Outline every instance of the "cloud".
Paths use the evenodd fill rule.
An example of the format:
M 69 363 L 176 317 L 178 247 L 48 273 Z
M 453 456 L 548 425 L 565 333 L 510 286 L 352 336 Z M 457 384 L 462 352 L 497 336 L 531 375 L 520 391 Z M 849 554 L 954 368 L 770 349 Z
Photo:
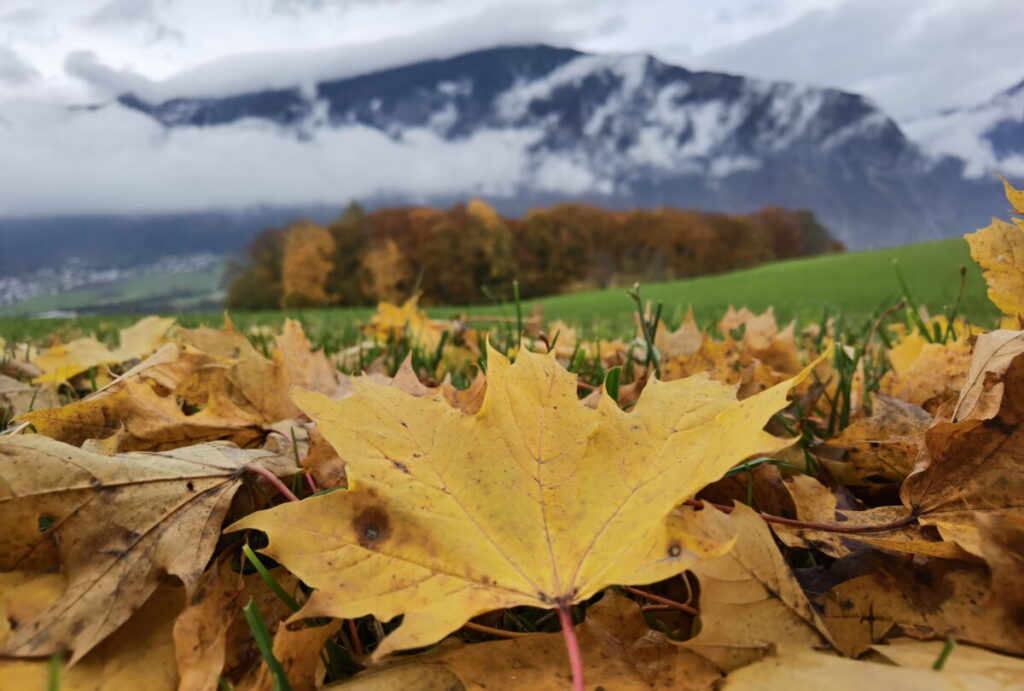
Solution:
M 783 27 L 697 56 L 695 62 L 706 69 L 722 69 L 764 78 L 789 80 L 813 85 L 838 87 L 870 96 L 897 119 L 906 120 L 949 107 L 974 105 L 1019 81 L 1024 74 L 1024 46 L 1016 19 L 1020 16 L 1020 0 L 935 0 L 925 3 L 914 0 L 846 0 L 832 7 L 810 11 Z
M 156 21 L 156 14 L 152 0 L 112 0 L 86 16 L 85 22 L 95 26 L 151 23 Z
M 518 3 L 496 6 L 444 25 L 389 39 L 351 44 L 329 48 L 272 52 L 252 52 L 227 56 L 183 71 L 161 81 L 150 80 L 130 70 L 119 71 L 104 65 L 91 53 L 72 53 L 64 65 L 68 73 L 111 95 L 131 92 L 149 102 L 161 102 L 180 97 L 198 98 L 230 95 L 268 89 L 292 88 L 313 82 L 350 77 L 430 59 L 441 59 L 493 46 L 569 42 L 572 37 L 568 31 L 554 29 L 540 5 Z
M 0 45 L 0 83 L 16 86 L 29 84 L 40 78 L 40 72 L 20 58 L 13 50 Z
M 351 199 L 399 191 L 412 200 L 447 194 L 510 195 L 527 182 L 540 190 L 570 194 L 609 187 L 575 162 L 552 154 L 536 165 L 527 150 L 544 134 L 539 130 L 485 130 L 452 143 L 427 128 L 406 130 L 398 141 L 378 130 L 359 125 L 333 129 L 316 129 L 301 139 L 265 121 L 244 121 L 228 126 L 165 129 L 147 116 L 115 104 L 99 109 L 70 110 L 39 103 L 9 103 L 0 125 L 0 206 L 8 216 L 119 212 L 136 213 L 242 208 L 253 205 L 345 203 Z

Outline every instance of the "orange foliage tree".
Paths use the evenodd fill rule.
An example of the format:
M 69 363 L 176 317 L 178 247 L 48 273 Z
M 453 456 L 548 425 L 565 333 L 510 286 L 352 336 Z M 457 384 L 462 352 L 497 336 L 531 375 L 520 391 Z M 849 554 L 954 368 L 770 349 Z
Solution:
M 520 219 L 505 218 L 483 201 L 476 200 L 444 209 L 405 207 L 379 209 L 369 213 L 352 203 L 341 217 L 324 227 L 305 220 L 286 229 L 265 231 L 255 239 L 243 261 L 233 265 L 227 303 L 232 308 L 327 305 L 368 305 L 380 300 L 400 302 L 418 290 L 425 304 L 469 304 L 488 301 L 495 295 L 508 297 L 512 279 L 518 279 L 522 297 L 631 284 L 637 280 L 662 280 L 723 272 L 779 259 L 842 250 L 810 212 L 769 207 L 743 216 L 663 207 L 655 210 L 616 211 L 572 202 L 531 210 Z

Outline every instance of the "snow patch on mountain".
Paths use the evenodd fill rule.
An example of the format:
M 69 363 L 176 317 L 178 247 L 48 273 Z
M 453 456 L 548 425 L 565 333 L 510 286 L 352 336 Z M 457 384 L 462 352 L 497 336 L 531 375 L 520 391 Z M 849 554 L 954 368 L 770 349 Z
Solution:
M 964 175 L 970 178 L 981 178 L 996 173 L 1013 176 L 1024 176 L 1024 81 L 985 103 L 973 108 L 948 111 L 932 116 L 904 123 L 905 132 L 934 156 L 956 156 L 965 162 Z

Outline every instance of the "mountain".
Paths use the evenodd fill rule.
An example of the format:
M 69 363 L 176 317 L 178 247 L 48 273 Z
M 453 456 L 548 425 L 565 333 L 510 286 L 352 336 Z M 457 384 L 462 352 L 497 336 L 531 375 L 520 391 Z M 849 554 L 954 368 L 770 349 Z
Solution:
M 890 245 L 948 236 L 972 229 L 991 213 L 998 192 L 962 179 L 962 163 L 952 158 L 937 161 L 924 155 L 893 120 L 862 96 L 837 90 L 806 87 L 710 72 L 695 72 L 643 55 L 594 55 L 545 46 L 496 48 L 301 88 L 266 91 L 216 98 L 182 98 L 151 104 L 129 94 L 120 103 L 143 111 L 170 127 L 219 127 L 251 118 L 271 121 L 303 138 L 323 128 L 369 127 L 397 141 L 428 132 L 451 144 L 496 136 L 514 142 L 528 161 L 529 178 L 488 196 L 486 189 L 465 189 L 463 195 L 484 194 L 508 211 L 566 193 L 614 206 L 672 205 L 742 211 L 769 204 L 813 209 L 834 234 L 851 247 Z
M 933 155 L 958 157 L 965 162 L 967 175 L 971 177 L 983 177 L 991 171 L 998 171 L 1006 175 L 1024 176 L 1024 80 L 987 101 L 970 108 L 954 109 L 907 123 L 906 128 L 909 134 Z
M 441 205 L 480 196 L 505 214 L 520 214 L 532 206 L 572 199 L 616 208 L 674 206 L 743 213 L 768 205 L 812 209 L 832 234 L 854 249 L 895 245 L 962 234 L 981 225 L 1004 205 L 999 188 L 988 179 L 964 177 L 969 164 L 959 157 L 927 154 L 869 100 L 848 92 L 690 70 L 643 55 L 598 55 L 540 45 L 494 48 L 339 79 L 216 96 L 181 96 L 155 102 L 129 92 L 95 110 L 137 128 L 122 112 L 158 128 L 145 141 L 172 141 L 179 147 L 210 145 L 224 152 L 274 136 L 318 157 L 279 159 L 265 155 L 267 170 L 289 166 L 338 197 L 313 196 L 317 203 L 245 210 L 241 215 L 224 209 L 188 215 L 189 229 L 169 243 L 149 239 L 184 216 L 161 216 L 24 219 L 0 218 L 0 239 L 14 258 L 39 247 L 44 235 L 65 238 L 64 254 L 93 251 L 105 223 L 127 238 L 137 227 L 140 240 L 116 244 L 131 251 L 182 244 L 182 253 L 242 246 L 238 238 L 279 222 L 284 213 L 320 218 L 356 196 L 366 207 L 411 203 Z M 207 239 L 198 229 L 219 225 L 226 230 Z M 217 190 L 204 185 L 205 208 Z M 177 155 L 188 161 L 188 148 L 178 148 Z M 85 223 L 96 231 L 78 233 Z M 12 258 L 0 265 L 26 263 Z M 346 166 L 333 167 L 342 155 Z

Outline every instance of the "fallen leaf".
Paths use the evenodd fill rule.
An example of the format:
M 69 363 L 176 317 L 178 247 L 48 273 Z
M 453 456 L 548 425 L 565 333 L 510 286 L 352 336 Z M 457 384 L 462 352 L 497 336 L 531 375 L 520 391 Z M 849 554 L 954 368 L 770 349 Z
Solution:
M 323 677 L 321 653 L 327 641 L 335 635 L 341 626 L 341 620 L 334 620 L 319 626 L 308 626 L 295 630 L 290 630 L 283 625 L 278 626 L 273 642 L 273 653 L 280 663 L 294 691 L 312 691 L 320 686 L 319 682 Z M 238 684 L 239 691 L 272 691 L 276 689 L 273 676 L 264 661 L 251 677 Z
M 175 394 L 161 395 L 147 381 L 129 380 L 114 393 L 79 401 L 60 407 L 46 408 L 22 415 L 15 420 L 31 423 L 39 434 L 77 446 L 89 439 L 103 439 L 123 431 L 119 449 L 126 451 L 163 451 L 208 441 L 227 440 L 245 448 L 263 439 L 264 431 L 257 419 L 234 405 L 227 397 L 214 393 L 209 396 L 203 409 L 190 415 L 185 414 Z
M 824 446 L 830 448 L 845 449 L 843 461 L 826 463 L 837 479 L 844 484 L 862 484 L 881 481 L 900 482 L 912 471 L 924 439 L 924 433 L 932 418 L 926 411 L 917 406 L 883 394 L 878 394 L 873 399 L 873 409 L 870 417 L 857 419 L 837 436 L 827 441 Z
M 952 638 L 1016 655 L 1024 654 L 1024 630 L 1007 609 L 989 603 L 989 577 L 985 567 L 961 562 L 935 559 L 915 565 L 905 558 L 893 555 L 881 555 L 879 567 L 869 573 L 840 584 L 821 597 L 822 618 L 833 636 L 837 649 L 846 656 L 860 655 L 872 645 L 891 637 L 906 636 L 921 640 Z
M 980 266 L 987 283 L 989 298 L 1006 316 L 1024 316 L 1024 281 L 1021 268 L 1024 264 L 1024 220 L 1015 218 L 1013 224 L 994 218 L 989 226 L 964 236 L 970 247 L 972 257 Z M 1004 181 L 1007 198 L 1018 208 L 1020 194 Z
M 976 342 L 965 385 L 960 395 L 953 417 L 954 422 L 969 419 L 987 420 L 994 418 L 999 412 L 1004 392 L 1004 377 L 1013 360 L 1024 351 L 1024 332 L 1018 331 L 999 330 L 979 335 Z
M 92 368 L 112 364 L 117 364 L 144 357 L 157 350 L 164 340 L 166 332 L 174 323 L 174 318 L 146 317 L 134 325 L 120 331 L 120 346 L 112 350 L 94 338 L 83 338 L 48 349 L 34 358 L 33 362 L 43 373 L 35 379 L 36 383 L 60 383 Z
M 173 635 L 178 673 L 180 678 L 179 691 L 214 691 L 217 687 L 217 680 L 224 669 L 227 652 L 227 632 L 238 609 L 238 600 L 243 584 L 240 576 L 232 572 L 225 560 L 211 566 L 198 582 L 185 608 L 174 622 Z
M 835 691 L 861 691 L 865 688 L 886 689 L 898 689 L 905 691 L 1003 691 L 1008 688 L 997 678 L 992 678 L 985 674 L 945 670 L 940 673 L 927 669 L 899 667 L 893 665 L 867 661 L 851 660 L 798 647 L 783 647 L 777 654 L 730 674 L 720 688 L 731 691 L 762 690 L 816 691 L 825 688 Z
M 18 570 L 14 571 L 0 572 L 0 646 L 6 642 L 11 632 L 34 618 L 62 594 L 66 586 L 66 576 L 62 573 L 44 573 Z
M 934 413 L 945 402 L 956 399 L 965 382 L 967 369 L 971 358 L 971 348 L 964 333 L 960 339 L 945 344 L 935 343 L 924 343 L 915 357 L 907 358 L 905 363 L 893 359 L 893 368 L 883 376 L 879 384 L 881 392 Z M 899 346 L 890 351 L 890 360 L 898 350 Z
M 5 529 L 0 539 L 0 570 L 49 568 L 61 563 L 68 577 L 67 591 L 37 618 L 19 627 L 2 649 L 7 655 L 48 655 L 59 650 L 72 649 L 74 663 L 122 624 L 154 592 L 165 574 L 179 577 L 190 591 L 195 587 L 220 536 L 220 525 L 241 482 L 242 468 L 256 463 L 283 477 L 296 471 L 289 459 L 257 451 L 244 451 L 223 443 L 194 446 L 163 454 L 123 454 L 112 457 L 92 453 L 37 435 L 0 437 L 0 522 Z
M 669 333 L 665 328 L 663 322 L 659 321 L 654 340 L 654 344 L 663 358 L 670 359 L 682 356 L 690 356 L 699 350 L 704 338 L 703 332 L 697 327 L 691 306 L 682 323 L 676 331 Z M 638 324 L 638 338 L 642 338 L 643 334 Z
M 223 395 L 237 407 L 265 424 L 293 418 L 298 412 L 290 400 L 287 375 L 282 361 L 273 361 L 265 357 L 227 319 L 224 328 L 218 330 L 205 327 L 193 329 L 179 329 L 182 343 L 225 363 L 229 367 L 203 369 L 187 390 L 179 390 L 179 395 L 195 405 L 204 405 L 207 397 L 215 393 Z
M 58 398 L 52 387 L 38 386 L 31 386 L 21 382 L 16 379 L 0 374 L 0 411 L 6 410 L 10 412 L 10 417 L 17 417 L 33 409 L 50 407 L 59 404 Z
M 291 319 L 285 319 L 281 334 L 276 339 L 277 349 L 274 354 L 275 361 L 280 362 L 283 368 L 288 387 L 298 387 L 332 396 L 338 389 L 338 372 L 322 351 L 314 351 L 299 322 Z
M 1006 689 L 1024 684 L 1024 659 L 1003 655 L 978 647 L 956 643 L 946 657 L 942 667 L 943 675 L 976 674 L 990 684 L 995 683 L 995 688 Z M 895 639 L 888 644 L 872 646 L 872 650 L 900 667 L 927 670 L 931 671 L 934 664 L 939 658 L 947 644 L 943 641 L 920 641 L 909 639 Z
M 709 541 L 735 533 L 737 542 L 727 554 L 691 566 L 700 583 L 699 616 L 700 629 L 697 636 L 679 644 L 708 659 L 724 671 L 729 672 L 749 664 L 769 653 L 775 644 L 788 643 L 826 647 L 831 645 L 829 632 L 805 595 L 776 546 L 767 525 L 753 510 L 743 504 L 736 504 L 733 512 L 728 516 L 712 509 L 702 511 L 708 516 L 700 525 L 708 531 L 703 537 Z
M 1001 514 L 980 513 L 975 519 L 979 532 L 979 548 L 992 573 L 992 588 L 994 601 L 1010 610 L 1021 614 L 1024 621 L 1024 516 L 1020 513 L 999 515 Z
M 522 352 L 514 365 L 493 349 L 488 352 L 488 384 L 482 409 L 472 416 L 430 396 L 416 398 L 393 388 L 357 381 L 357 393 L 339 402 L 306 392 L 295 399 L 346 461 L 350 488 L 253 514 L 231 527 L 261 529 L 271 537 L 267 552 L 317 591 L 299 616 L 353 618 L 372 613 L 383 621 L 404 612 L 404 622 L 381 642 L 374 656 L 435 642 L 479 613 L 520 604 L 548 608 L 584 601 L 610 584 L 650 583 L 673 576 L 701 559 L 719 554 L 723 546 L 671 528 L 664 520 L 676 505 L 754 452 L 773 452 L 790 444 L 761 431 L 764 425 L 785 403 L 792 381 L 738 403 L 728 387 L 702 377 L 648 385 L 630 414 L 606 397 L 596 411 L 583 407 L 576 397 L 576 377 L 559 366 L 553 356 Z
M 183 606 L 184 589 L 162 585 L 118 630 L 75 664 L 65 666 L 60 670 L 56 688 L 62 691 L 134 691 L 138 689 L 149 691 L 173 691 L 178 688 L 178 683 L 171 630 L 174 619 Z M 4 689 L 38 689 L 55 688 L 48 685 L 50 663 L 46 660 L 26 660 L 0 659 L 0 681 Z
M 413 688 L 444 691 L 454 688 L 485 689 L 492 691 L 561 691 L 571 685 L 568 660 L 561 632 L 517 637 L 506 640 L 457 646 L 422 655 L 407 661 L 400 658 L 381 669 L 369 669 L 348 682 L 331 687 L 351 691 Z M 717 668 L 698 655 L 673 644 L 664 634 L 650 629 L 638 605 L 630 599 L 608 592 L 594 605 L 588 608 L 585 621 L 575 626 L 584 660 L 584 675 L 589 687 L 612 689 L 678 689 L 684 691 L 710 690 L 721 675 Z M 412 674 L 407 670 L 418 670 L 423 677 Z M 499 660 L 501 665 L 500 674 L 495 667 Z

